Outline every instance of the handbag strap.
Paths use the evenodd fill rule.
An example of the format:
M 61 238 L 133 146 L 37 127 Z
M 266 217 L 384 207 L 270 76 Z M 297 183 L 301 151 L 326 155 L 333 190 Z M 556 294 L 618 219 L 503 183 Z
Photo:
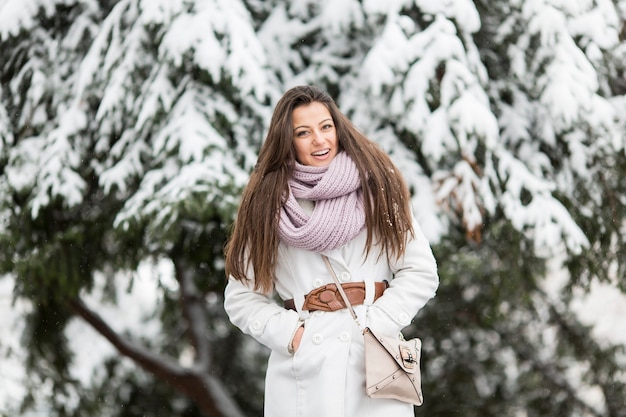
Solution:
M 338 279 L 334 270 L 327 256 L 325 255 L 321 255 L 330 273 L 334 280 L 338 290 L 347 307 L 356 323 L 361 330 L 364 331 L 364 327 L 360 323 L 356 314 L 342 286 Z

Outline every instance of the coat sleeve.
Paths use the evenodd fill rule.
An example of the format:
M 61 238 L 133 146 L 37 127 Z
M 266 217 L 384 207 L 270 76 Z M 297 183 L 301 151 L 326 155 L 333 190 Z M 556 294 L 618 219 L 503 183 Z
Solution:
M 397 335 L 402 329 L 408 325 L 418 312 L 430 299 L 434 297 L 439 284 L 436 261 L 428 241 L 422 232 L 417 221 L 413 219 L 415 237 L 408 242 L 403 256 L 390 264 L 393 276 L 390 286 L 380 298 L 368 308 L 366 324 L 373 330 L 391 336 Z
M 254 291 L 250 286 L 230 278 L 225 290 L 224 299 L 224 306 L 230 321 L 243 332 L 250 335 L 269 348 L 285 355 L 290 355 L 288 348 L 295 331 L 300 324 L 298 314 L 294 311 L 286 309 L 278 305 L 267 295 Z

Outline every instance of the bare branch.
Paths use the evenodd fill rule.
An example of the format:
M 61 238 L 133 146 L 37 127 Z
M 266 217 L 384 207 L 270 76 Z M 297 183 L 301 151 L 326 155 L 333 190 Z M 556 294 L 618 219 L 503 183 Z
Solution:
M 119 334 L 108 325 L 101 316 L 92 310 L 78 297 L 69 301 L 70 306 L 76 314 L 82 318 L 109 341 L 122 355 L 131 359 L 145 370 L 151 373 L 156 377 L 163 380 L 175 389 L 186 395 L 195 402 L 206 416 L 225 417 L 244 417 L 244 415 L 233 400 L 231 395 L 227 392 L 219 381 L 209 373 L 207 369 L 199 368 L 186 369 L 168 358 L 154 354 L 142 346 L 131 341 Z

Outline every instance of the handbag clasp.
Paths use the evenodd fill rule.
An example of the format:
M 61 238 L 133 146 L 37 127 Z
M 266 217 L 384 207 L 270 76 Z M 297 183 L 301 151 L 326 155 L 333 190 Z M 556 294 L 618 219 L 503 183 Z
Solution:
M 404 364 L 405 368 L 409 369 L 413 369 L 415 366 L 417 362 L 417 354 L 410 348 L 406 346 L 400 346 L 400 355 Z

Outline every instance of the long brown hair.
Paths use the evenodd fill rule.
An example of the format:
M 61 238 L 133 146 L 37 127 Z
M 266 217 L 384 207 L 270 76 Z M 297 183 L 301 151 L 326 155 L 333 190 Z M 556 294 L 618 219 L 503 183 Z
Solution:
M 226 274 L 244 283 L 253 276 L 248 275 L 250 265 L 254 276 L 254 289 L 269 293 L 272 288 L 279 242 L 278 227 L 280 209 L 286 197 L 288 182 L 294 169 L 295 153 L 293 138 L 292 112 L 296 107 L 316 102 L 324 104 L 328 109 L 335 125 L 339 148 L 352 158 L 359 171 L 362 189 L 367 191 L 364 195 L 367 234 L 365 255 L 369 255 L 373 245 L 380 244 L 380 254 L 386 253 L 388 262 L 392 257 L 399 258 L 404 252 L 407 238 L 414 235 L 411 219 L 410 196 L 408 189 L 400 173 L 386 153 L 362 134 L 338 108 L 332 98 L 325 92 L 313 86 L 298 86 L 287 91 L 276 105 L 270 124 L 267 136 L 261 147 L 256 165 L 245 188 L 232 233 L 225 252 L 226 262 Z

